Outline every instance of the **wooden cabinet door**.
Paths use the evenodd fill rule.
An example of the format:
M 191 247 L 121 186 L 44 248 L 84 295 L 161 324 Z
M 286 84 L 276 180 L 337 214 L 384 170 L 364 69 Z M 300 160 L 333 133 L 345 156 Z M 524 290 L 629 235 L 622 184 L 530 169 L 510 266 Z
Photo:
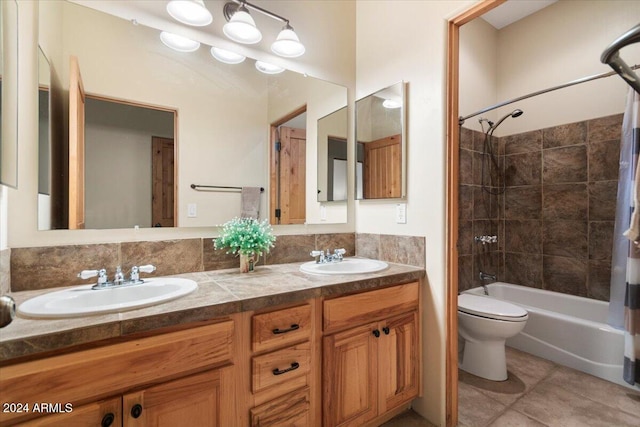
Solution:
M 57 414 L 46 416 L 20 424 L 21 426 L 36 427 L 55 427 L 59 426 L 78 427 L 93 426 L 114 427 L 118 427 L 122 425 L 122 417 L 121 406 L 122 402 L 120 396 L 112 399 L 87 404 L 77 407 L 73 407 L 71 412 Z
M 221 378 L 220 369 L 217 369 L 160 384 L 141 391 L 125 395 L 123 399 L 123 426 L 128 427 L 150 426 L 159 427 L 191 426 L 206 427 L 214 427 L 221 426 Z
M 380 329 L 382 333 L 378 341 L 379 385 L 379 410 L 381 414 L 416 397 L 419 392 L 419 354 L 420 356 L 418 331 L 419 329 L 417 312 L 413 312 L 380 322 Z
M 377 329 L 378 323 L 376 322 L 324 337 L 323 385 L 323 405 L 324 409 L 323 422 L 325 426 L 353 426 L 360 425 L 376 417 L 378 413 L 377 402 L 377 387 L 378 363 L 377 344 L 378 338 L 372 333 Z

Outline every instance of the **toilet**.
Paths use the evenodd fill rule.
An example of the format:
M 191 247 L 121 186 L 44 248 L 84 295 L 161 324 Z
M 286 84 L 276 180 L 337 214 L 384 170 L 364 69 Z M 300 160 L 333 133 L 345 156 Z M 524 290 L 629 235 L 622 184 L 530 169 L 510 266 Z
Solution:
M 487 296 L 463 293 L 458 296 L 458 331 L 464 342 L 464 349 L 459 365 L 461 369 L 479 377 L 495 381 L 503 381 L 507 379 L 507 373 L 505 351 L 505 341 L 524 329 L 529 313 L 523 308 L 513 304 Z

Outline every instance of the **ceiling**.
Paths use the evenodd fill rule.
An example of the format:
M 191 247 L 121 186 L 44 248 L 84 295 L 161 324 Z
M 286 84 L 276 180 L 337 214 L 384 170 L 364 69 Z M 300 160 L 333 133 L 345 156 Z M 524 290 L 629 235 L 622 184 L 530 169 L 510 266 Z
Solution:
M 509 25 L 550 5 L 556 2 L 558 0 L 510 0 L 482 15 L 482 18 L 498 30 Z

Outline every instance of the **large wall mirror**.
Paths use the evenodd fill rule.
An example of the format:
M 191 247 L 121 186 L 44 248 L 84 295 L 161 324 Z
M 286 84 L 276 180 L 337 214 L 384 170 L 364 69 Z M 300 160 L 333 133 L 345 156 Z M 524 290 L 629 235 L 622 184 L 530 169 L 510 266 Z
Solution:
M 405 82 L 399 82 L 356 101 L 356 199 L 378 199 L 397 198 L 401 199 L 406 197 L 406 161 L 407 151 L 405 113 Z
M 241 187 L 264 188 L 259 197 L 259 217 L 270 217 L 270 151 L 272 125 L 282 118 L 304 107 L 305 115 L 294 127 L 304 129 L 306 141 L 298 155 L 302 163 L 315 165 L 317 161 L 316 141 L 318 132 L 318 119 L 347 105 L 347 91 L 345 87 L 290 71 L 272 75 L 260 73 L 249 58 L 241 64 L 231 65 L 216 61 L 205 44 L 193 53 L 176 52 L 161 44 L 158 31 L 84 6 L 61 0 L 39 2 L 39 43 L 50 67 L 50 89 L 49 176 L 53 180 L 48 203 L 39 203 L 39 217 L 50 218 L 40 229 L 89 228 L 93 229 L 168 226 L 186 227 L 218 225 L 241 213 Z M 79 97 L 70 93 L 80 93 L 85 108 L 84 127 L 84 154 L 75 156 L 74 127 L 66 125 L 76 108 L 68 101 Z M 320 204 L 316 200 L 315 166 L 312 174 L 307 173 L 301 193 L 306 203 L 305 223 L 321 223 Z M 342 223 L 347 221 L 346 202 L 340 214 L 332 216 L 328 222 Z M 68 162 L 75 157 L 84 158 L 84 164 L 76 168 Z M 79 75 L 82 83 L 69 83 L 73 75 Z M 159 13 L 164 13 L 165 2 L 157 2 Z M 77 71 L 71 64 L 71 57 L 77 58 Z M 83 181 L 76 188 L 70 183 Z
M 18 140 L 17 136 L 18 122 L 18 101 L 17 90 L 18 70 L 17 66 L 18 48 L 18 6 L 15 0 L 0 1 L 0 96 L 1 100 L 0 107 L 0 184 L 16 188 L 18 184 L 17 168 L 18 158 Z

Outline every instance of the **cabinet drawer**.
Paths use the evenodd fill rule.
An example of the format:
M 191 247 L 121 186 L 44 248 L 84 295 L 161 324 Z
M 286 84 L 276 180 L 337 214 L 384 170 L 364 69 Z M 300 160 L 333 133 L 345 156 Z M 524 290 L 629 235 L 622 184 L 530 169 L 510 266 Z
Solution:
M 323 308 L 323 326 L 325 333 L 332 332 L 359 325 L 416 309 L 419 303 L 419 282 L 413 282 L 407 284 L 355 294 L 324 301 Z
M 281 426 L 296 427 L 306 427 L 310 425 L 310 401 L 309 388 L 307 387 L 288 394 L 259 406 L 255 408 L 251 409 L 251 427 L 277 427 Z
M 274 385 L 282 383 L 299 376 L 307 374 L 310 370 L 310 365 L 311 353 L 309 341 L 259 356 L 253 357 L 252 362 L 252 391 L 256 393 Z
M 261 314 L 254 315 L 252 319 L 252 347 L 254 352 L 258 352 L 279 347 L 310 338 L 311 330 L 311 306 L 308 304 Z

